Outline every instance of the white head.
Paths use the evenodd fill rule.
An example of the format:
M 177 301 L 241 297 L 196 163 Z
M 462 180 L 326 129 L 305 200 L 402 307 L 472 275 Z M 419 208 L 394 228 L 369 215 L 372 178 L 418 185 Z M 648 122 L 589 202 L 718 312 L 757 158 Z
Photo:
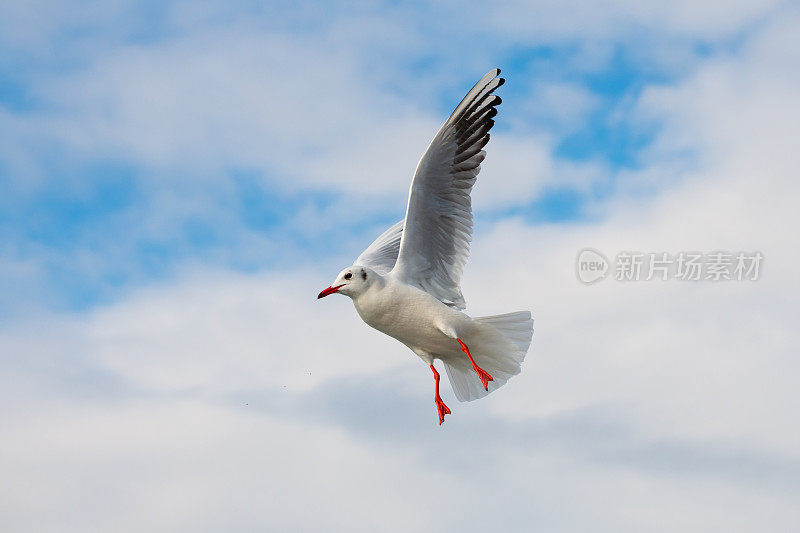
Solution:
M 319 293 L 318 299 L 334 293 L 339 293 L 354 298 L 366 291 L 375 282 L 379 280 L 380 276 L 370 268 L 358 265 L 354 265 L 341 271 L 332 285 Z

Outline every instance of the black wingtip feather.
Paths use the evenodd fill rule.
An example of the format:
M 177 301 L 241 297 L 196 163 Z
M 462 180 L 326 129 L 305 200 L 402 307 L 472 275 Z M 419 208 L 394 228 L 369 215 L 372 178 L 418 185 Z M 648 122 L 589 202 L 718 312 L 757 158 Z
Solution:
M 503 85 L 504 85 L 505 81 L 506 81 L 505 78 L 499 78 L 498 86 L 497 86 L 498 88 Z

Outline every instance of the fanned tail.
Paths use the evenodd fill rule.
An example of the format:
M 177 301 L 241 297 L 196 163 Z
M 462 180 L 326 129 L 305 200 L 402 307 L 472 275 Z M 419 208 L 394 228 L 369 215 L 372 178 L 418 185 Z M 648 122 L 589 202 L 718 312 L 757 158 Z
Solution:
M 443 361 L 451 385 L 459 401 L 471 401 L 485 396 L 503 385 L 513 376 L 521 371 L 520 367 L 530 346 L 533 333 L 533 320 L 530 311 L 522 311 L 506 314 L 474 318 L 474 330 L 465 336 L 464 340 L 477 364 L 494 378 L 488 385 L 488 391 L 484 389 L 467 357 L 449 358 Z

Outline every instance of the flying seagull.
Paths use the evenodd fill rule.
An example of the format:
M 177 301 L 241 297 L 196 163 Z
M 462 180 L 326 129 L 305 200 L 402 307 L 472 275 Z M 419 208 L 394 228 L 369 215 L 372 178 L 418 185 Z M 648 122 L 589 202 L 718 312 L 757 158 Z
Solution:
M 468 258 L 473 225 L 470 194 L 485 156 L 483 147 L 487 144 L 501 98 L 492 93 L 504 83 L 498 68 L 485 75 L 467 94 L 437 133 L 418 164 L 411 186 L 405 219 L 398 222 L 377 238 L 356 260 L 353 265 L 341 271 L 332 285 L 320 292 L 317 299 L 336 293 L 349 296 L 362 319 L 370 326 L 402 342 L 431 367 L 435 381 L 435 400 L 440 426 L 451 412 L 439 395 L 440 376 L 433 363 L 441 359 L 457 399 L 463 402 L 483 397 L 520 372 L 520 366 L 529 348 L 533 332 L 533 320 L 529 311 L 474 318 L 463 313 L 465 302 L 460 287 L 463 269 Z

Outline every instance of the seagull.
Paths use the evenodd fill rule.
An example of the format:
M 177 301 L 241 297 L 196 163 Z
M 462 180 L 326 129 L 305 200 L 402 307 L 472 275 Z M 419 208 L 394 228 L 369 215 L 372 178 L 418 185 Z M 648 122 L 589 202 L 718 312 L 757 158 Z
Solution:
M 381 234 L 350 266 L 339 273 L 333 284 L 318 294 L 319 299 L 335 293 L 350 296 L 360 317 L 370 326 L 400 341 L 430 366 L 435 382 L 435 400 L 440 426 L 451 411 L 440 396 L 440 375 L 434 364 L 436 359 L 442 362 L 457 399 L 462 402 L 484 397 L 518 373 L 532 340 L 533 320 L 529 311 L 473 318 L 463 312 L 466 304 L 459 284 L 469 254 L 473 223 L 470 194 L 486 154 L 484 150 L 502 98 L 493 93 L 505 82 L 498 69 L 492 69 L 469 91 L 440 129 L 419 161 L 411 185 L 405 218 Z

